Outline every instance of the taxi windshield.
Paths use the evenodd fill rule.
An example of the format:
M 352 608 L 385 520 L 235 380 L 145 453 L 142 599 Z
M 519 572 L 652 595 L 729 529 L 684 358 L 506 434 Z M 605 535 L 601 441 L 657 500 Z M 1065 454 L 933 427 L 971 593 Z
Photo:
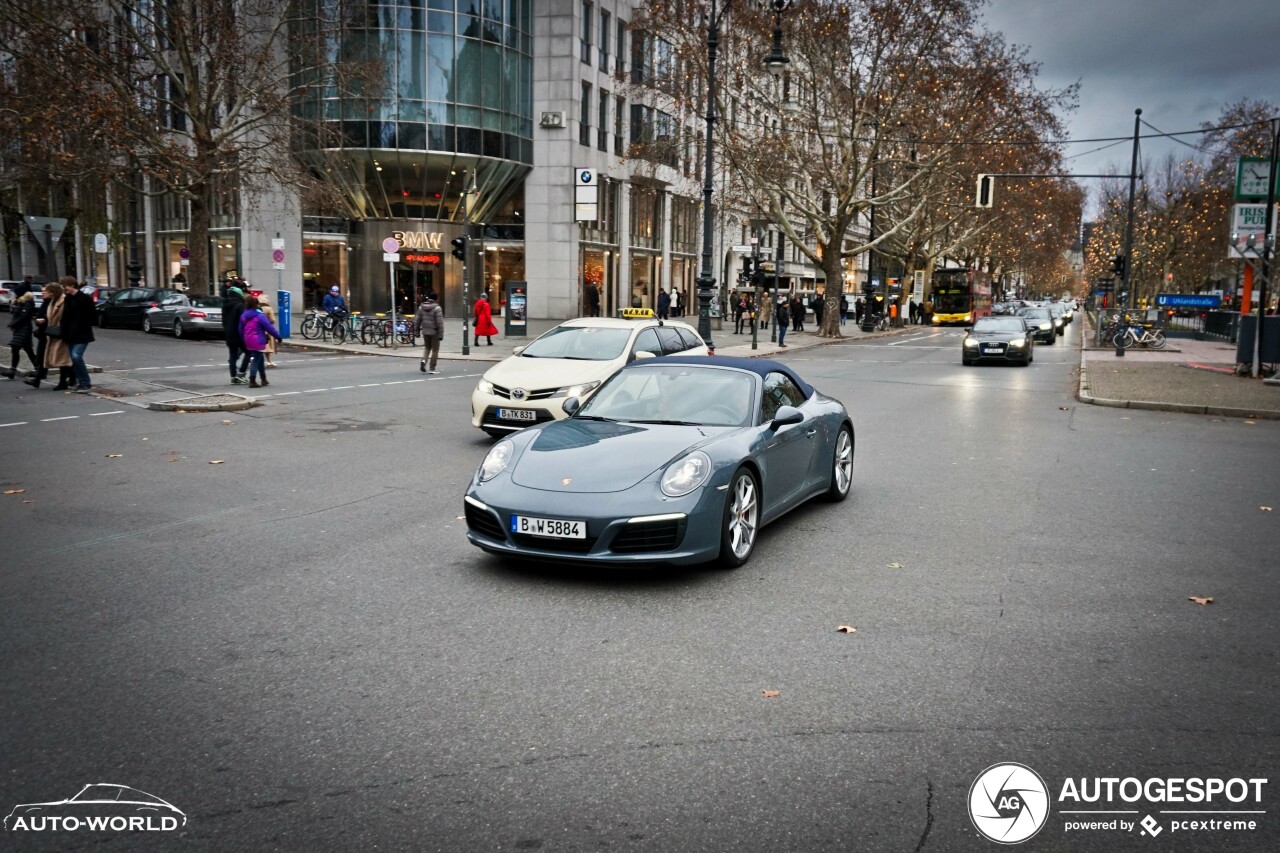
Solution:
M 585 326 L 562 326 L 551 330 L 531 343 L 520 353 L 520 357 L 539 358 L 557 358 L 606 361 L 618 358 L 623 352 L 630 338 L 632 330 L 628 328 L 604 328 Z

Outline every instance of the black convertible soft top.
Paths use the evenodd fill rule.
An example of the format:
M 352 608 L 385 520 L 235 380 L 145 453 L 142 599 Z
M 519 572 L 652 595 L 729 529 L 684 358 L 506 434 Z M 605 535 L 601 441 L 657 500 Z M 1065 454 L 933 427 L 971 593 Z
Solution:
M 788 366 L 772 360 L 755 358 L 708 356 L 669 356 L 656 359 L 637 359 L 622 369 L 642 368 L 648 366 L 659 366 L 675 364 L 684 364 L 702 367 L 727 367 L 755 373 L 763 379 L 769 372 L 780 372 L 790 378 L 802 392 L 807 400 L 815 390 Z

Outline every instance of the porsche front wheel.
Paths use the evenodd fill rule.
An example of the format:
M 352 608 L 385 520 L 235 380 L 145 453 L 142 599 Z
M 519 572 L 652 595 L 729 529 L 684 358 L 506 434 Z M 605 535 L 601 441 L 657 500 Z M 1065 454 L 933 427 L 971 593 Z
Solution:
M 740 468 L 733 476 L 726 500 L 722 529 L 720 561 L 725 568 L 736 568 L 746 563 L 752 553 L 759 527 L 760 513 L 760 494 L 756 478 L 747 468 Z

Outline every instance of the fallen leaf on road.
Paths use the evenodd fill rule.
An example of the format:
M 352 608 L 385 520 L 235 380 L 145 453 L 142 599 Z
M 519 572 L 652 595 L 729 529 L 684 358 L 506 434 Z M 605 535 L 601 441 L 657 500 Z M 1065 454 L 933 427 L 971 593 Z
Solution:
M 225 425 L 233 425 L 235 421 L 229 420 L 222 420 L 221 423 Z
M 224 460 L 211 460 L 208 464 L 215 465 L 224 464 Z
M 836 628 L 837 632 L 845 633 L 849 634 L 856 633 L 858 629 L 856 627 L 845 625 L 841 625 Z
M 886 565 L 887 567 L 896 569 L 905 568 L 905 565 L 898 562 L 894 562 Z
M 107 454 L 105 458 L 123 458 L 123 454 Z
M 1244 424 L 1252 425 L 1256 423 L 1256 421 L 1250 420 L 1244 420 Z
M 1069 411 L 1069 407 L 1064 406 L 1060 406 L 1058 411 Z
M 1213 603 L 1215 597 L 1211 596 L 1206 597 L 1202 596 L 1189 596 L 1187 599 L 1199 605 L 1205 605 Z
M 5 496 L 6 495 L 23 494 L 27 490 L 23 489 L 8 489 L 4 491 Z
M 25 499 L 21 502 L 24 504 L 30 504 L 34 503 L 34 501 L 29 499 Z
M 465 519 L 465 515 L 460 515 L 455 517 L 455 520 L 461 520 Z
M 143 437 L 142 436 L 141 441 L 149 441 L 149 438 L 145 437 Z
M 775 698 L 780 695 L 780 691 L 776 690 L 762 690 L 762 696 L 765 698 Z
M 1272 512 L 1273 508 L 1270 506 L 1259 506 L 1260 510 L 1264 512 Z

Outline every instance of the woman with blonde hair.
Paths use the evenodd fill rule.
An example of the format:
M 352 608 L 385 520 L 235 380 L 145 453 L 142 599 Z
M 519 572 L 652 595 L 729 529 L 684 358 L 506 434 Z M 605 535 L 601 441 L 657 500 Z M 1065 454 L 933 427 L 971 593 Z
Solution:
M 274 326 L 277 324 L 276 314 L 265 292 L 257 297 L 260 309 L 266 316 L 269 322 Z M 264 351 L 265 359 L 265 367 L 270 368 L 277 366 L 274 361 L 273 357 L 277 350 L 277 344 L 275 338 L 268 337 L 267 343 L 267 347 Z
M 41 381 L 47 377 L 50 368 L 57 367 L 59 371 L 59 381 L 52 390 L 65 390 L 69 388 L 72 377 L 72 363 L 68 346 L 62 339 L 63 290 L 57 283 L 47 283 L 42 286 L 43 302 L 34 321 L 34 332 L 40 343 L 37 357 L 38 365 L 35 377 L 24 382 L 34 388 L 39 388 Z

